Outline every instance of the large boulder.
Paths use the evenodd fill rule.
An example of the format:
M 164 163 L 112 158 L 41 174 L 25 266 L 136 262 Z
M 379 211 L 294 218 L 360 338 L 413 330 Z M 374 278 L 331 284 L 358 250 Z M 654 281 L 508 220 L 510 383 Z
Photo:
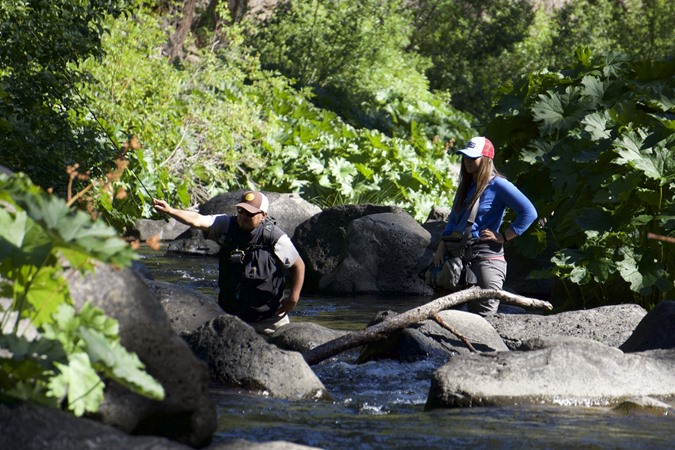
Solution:
M 223 314 L 184 337 L 197 356 L 208 363 L 211 382 L 216 386 L 243 389 L 259 394 L 288 399 L 321 399 L 330 397 L 324 386 L 307 364 L 300 353 L 282 350 L 274 345 L 267 343 L 265 339 L 256 333 L 253 328 L 235 316 Z
M 510 349 L 518 350 L 524 341 L 543 336 L 551 337 L 555 336 L 589 338 L 613 347 L 618 347 L 627 339 L 646 314 L 646 310 L 639 305 L 631 304 L 605 306 L 587 310 L 572 311 L 549 315 L 523 314 L 500 314 L 490 315 L 485 318 L 499 334 Z
M 346 230 L 344 251 L 335 269 L 321 279 L 319 285 L 322 291 L 339 294 L 361 294 L 428 295 L 432 293 L 430 289 L 418 275 L 428 264 L 432 255 L 429 249 L 430 234 L 405 211 L 373 214 L 353 220 Z
M 76 271 L 71 274 L 70 292 L 76 306 L 80 307 L 88 301 L 119 322 L 119 334 L 122 345 L 128 350 L 136 353 L 145 366 L 147 372 L 157 379 L 164 388 L 167 397 L 161 401 L 151 400 L 134 393 L 113 382 L 108 383 L 98 417 L 103 423 L 114 426 L 128 433 L 164 436 L 194 446 L 203 446 L 210 441 L 216 428 L 216 411 L 209 395 L 208 367 L 195 356 L 187 345 L 174 331 L 159 301 L 137 272 L 131 269 L 117 270 L 105 265 L 99 265 L 94 272 L 82 277 Z
M 150 436 L 131 436 L 117 429 L 86 418 L 78 418 L 64 411 L 29 403 L 16 402 L 16 403 L 0 403 L 0 449 L 15 450 L 67 450 L 78 449 L 99 450 L 190 450 L 194 448 L 162 437 Z M 239 439 L 211 444 L 207 450 L 308 450 L 317 448 L 282 441 L 254 442 Z
M 30 403 L 18 403 L 8 404 L 0 403 L 0 449 L 35 450 L 69 450 L 83 448 L 94 450 L 113 450 L 117 449 L 134 450 L 156 449 L 175 450 L 190 450 L 192 447 L 172 441 L 166 438 L 153 436 L 131 436 L 113 427 L 85 418 L 78 418 L 67 412 Z
M 589 406 L 607 406 L 618 405 L 628 398 L 644 396 L 668 398 L 675 395 L 675 350 L 654 350 L 637 353 L 624 354 L 621 350 L 589 339 L 557 337 L 559 338 L 531 340 L 526 346 L 529 351 L 505 352 L 460 355 L 452 358 L 448 363 L 434 372 L 427 401 L 427 408 L 537 404 Z
M 660 303 L 655 307 L 645 316 L 642 319 L 628 339 L 618 348 L 625 352 L 637 352 L 656 349 L 675 349 L 675 301 L 665 301 Z
M 394 206 L 386 206 L 365 204 L 363 205 L 340 205 L 325 209 L 320 213 L 315 215 L 301 224 L 296 228 L 293 240 L 306 265 L 306 271 L 303 292 L 318 292 L 320 280 L 329 274 L 338 266 L 346 244 L 347 229 L 353 220 L 373 214 L 404 212 L 401 208 Z
M 268 338 L 268 342 L 272 343 L 281 349 L 295 351 L 303 353 L 325 343 L 343 336 L 347 332 L 339 330 L 333 330 L 311 322 L 293 322 L 282 327 L 275 331 L 273 335 Z
M 188 334 L 200 327 L 205 323 L 223 314 L 223 311 L 214 299 L 188 287 L 171 283 L 146 280 L 146 283 L 155 294 L 168 317 L 174 331 L 181 336 Z
M 172 218 L 166 218 L 165 220 L 139 219 L 134 225 L 134 229 L 126 234 L 134 236 L 142 241 L 146 241 L 151 238 L 158 238 L 164 241 L 174 240 L 187 231 L 190 227 Z
M 434 320 L 427 320 L 410 326 L 389 335 L 385 340 L 369 344 L 364 347 L 359 358 L 359 362 L 389 358 L 404 361 L 412 361 L 431 357 L 446 359 L 455 355 L 467 353 L 473 351 L 465 344 L 464 339 L 478 352 L 508 351 L 507 347 L 492 326 L 482 317 L 478 315 L 459 310 L 452 309 L 442 311 L 438 313 L 443 325 Z M 372 325 L 396 313 L 389 312 L 379 313 Z

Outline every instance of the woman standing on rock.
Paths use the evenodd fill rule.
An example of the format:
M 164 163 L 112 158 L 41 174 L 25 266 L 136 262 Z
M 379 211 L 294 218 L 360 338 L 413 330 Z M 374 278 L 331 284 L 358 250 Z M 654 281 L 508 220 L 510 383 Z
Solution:
M 504 243 L 524 233 L 537 217 L 537 213 L 531 201 L 514 185 L 497 172 L 493 163 L 495 149 L 490 140 L 484 137 L 473 137 L 465 148 L 456 153 L 463 155 L 460 173 L 459 184 L 448 220 L 434 258 L 435 266 L 440 266 L 443 262 L 446 251 L 446 241 L 460 240 L 469 222 L 474 203 L 478 202 L 477 209 L 465 250 L 464 259 L 466 267 L 465 281 L 467 287 L 476 285 L 484 289 L 501 289 L 505 280 L 507 264 L 504 255 Z M 499 299 L 480 299 L 468 303 L 468 311 L 484 316 L 496 313 L 499 305 Z M 515 212 L 517 217 L 504 231 L 500 231 L 507 206 Z

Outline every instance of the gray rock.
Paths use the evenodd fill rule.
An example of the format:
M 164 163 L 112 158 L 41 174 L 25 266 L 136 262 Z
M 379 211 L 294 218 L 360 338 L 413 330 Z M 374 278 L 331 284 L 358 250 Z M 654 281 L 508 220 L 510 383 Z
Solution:
M 261 443 L 244 440 L 237 440 L 229 442 L 210 446 L 208 450 L 312 450 L 310 449 L 321 450 L 315 447 L 311 447 L 293 443 L 282 441 L 273 441 Z
M 39 450 L 70 450 L 74 449 L 107 450 L 189 450 L 193 448 L 164 438 L 152 436 L 130 436 L 115 428 L 84 418 L 78 418 L 66 412 L 29 403 L 0 404 L 0 448 L 4 449 Z
M 78 449 L 99 450 L 189 450 L 194 448 L 165 438 L 153 436 L 130 436 L 117 429 L 86 418 L 78 418 L 63 411 L 29 403 L 17 402 L 10 404 L 0 403 L 0 448 L 10 450 L 67 450 Z M 209 445 L 207 450 L 307 450 L 316 448 L 282 441 L 254 442 L 243 440 L 232 440 Z
M 665 301 L 660 303 L 649 312 L 640 322 L 629 337 L 619 348 L 625 352 L 636 352 L 655 349 L 671 349 L 675 348 L 675 301 Z
M 430 211 L 425 223 L 441 222 L 445 225 L 451 212 L 451 206 L 434 206 Z
M 214 241 L 205 239 L 203 235 L 200 231 L 193 230 L 189 230 L 189 236 L 193 237 L 182 238 L 182 237 L 171 242 L 167 246 L 167 253 L 173 253 L 194 255 L 213 256 L 217 255 L 220 249 L 219 245 Z
M 0 165 L 0 174 L 1 174 L 9 176 L 13 175 L 14 173 L 13 171 L 2 165 Z
M 179 285 L 166 282 L 146 281 L 151 290 L 155 293 L 168 317 L 174 331 L 181 336 L 188 334 L 200 327 L 205 323 L 215 318 L 224 313 L 215 300 L 199 292 L 184 286 Z
M 658 416 L 665 416 L 675 414 L 675 408 L 671 405 L 650 397 L 646 397 L 636 397 L 627 399 L 611 409 L 617 414 L 626 415 L 644 414 Z
M 165 220 L 139 219 L 134 225 L 134 230 L 136 230 L 138 237 L 141 241 L 147 241 L 149 238 L 156 237 L 164 241 L 176 239 L 190 228 L 189 226 L 181 223 L 172 218 Z
M 440 325 L 435 320 L 428 320 L 404 329 L 397 333 L 392 333 L 386 340 L 366 345 L 360 355 L 359 362 L 389 358 L 404 361 L 410 361 L 425 358 L 446 358 L 472 352 L 459 337 Z M 509 351 L 507 347 L 491 325 L 479 315 L 453 309 L 439 312 L 439 317 L 455 331 L 465 337 L 477 352 Z
M 320 280 L 320 288 L 325 291 L 340 294 L 373 294 L 418 295 L 431 294 L 431 290 L 417 274 L 428 264 L 431 254 L 428 248 L 430 236 L 408 213 L 402 211 L 392 213 L 372 214 L 354 220 L 349 224 L 345 238 L 346 246 L 338 265 Z
M 280 328 L 273 335 L 268 338 L 268 342 L 273 344 L 282 349 L 300 352 L 305 352 L 325 343 L 335 339 L 345 334 L 345 331 L 333 330 L 311 322 L 293 322 Z
M 282 350 L 268 343 L 247 324 L 236 317 L 223 314 L 184 337 L 197 356 L 208 363 L 211 380 L 216 386 L 246 389 L 254 393 L 289 399 L 321 399 L 330 397 L 321 382 L 307 364 L 300 353 Z
M 591 340 L 576 338 L 555 338 L 551 339 L 539 339 L 529 345 L 530 351 L 485 353 L 455 356 L 445 365 L 434 372 L 427 402 L 427 408 L 537 404 L 548 404 L 574 406 L 607 406 L 616 405 L 628 398 L 639 396 L 666 397 L 675 395 L 675 350 L 655 350 L 625 355 L 621 350 Z
M 305 283 L 303 288 L 303 292 L 315 292 L 319 290 L 319 283 L 322 277 L 332 272 L 339 263 L 346 244 L 345 239 L 349 225 L 353 220 L 372 214 L 395 212 L 403 212 L 401 208 L 393 206 L 367 205 L 340 205 L 326 209 L 307 220 L 297 227 L 293 236 L 293 240 L 306 265 Z
M 160 382 L 165 389 L 166 397 L 163 401 L 154 401 L 133 393 L 113 382 L 107 384 L 102 405 L 98 416 L 103 423 L 114 426 L 126 432 L 163 436 L 193 446 L 202 446 L 210 441 L 216 426 L 216 411 L 208 392 L 209 385 L 208 370 L 205 364 L 197 359 L 186 344 L 172 329 L 168 318 L 159 301 L 137 272 L 131 269 L 117 270 L 100 264 L 94 272 L 82 277 L 75 271 L 68 277 L 71 281 L 70 290 L 74 304 L 79 307 L 88 300 L 119 322 L 119 334 L 122 345 L 128 350 L 136 353 L 148 372 Z
M 617 347 L 625 341 L 645 315 L 647 311 L 638 305 L 632 304 L 625 304 L 600 307 L 588 310 L 573 311 L 550 315 L 520 314 L 516 315 L 508 314 L 497 314 L 485 317 L 499 334 L 510 349 L 517 350 L 525 340 L 542 336 L 568 336 L 586 338 L 596 340 L 610 346 Z

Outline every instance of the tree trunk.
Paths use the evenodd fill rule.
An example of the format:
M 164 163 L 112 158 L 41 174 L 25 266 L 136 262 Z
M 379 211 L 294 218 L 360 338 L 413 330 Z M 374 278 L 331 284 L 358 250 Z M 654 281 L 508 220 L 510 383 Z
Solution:
M 387 319 L 382 322 L 358 331 L 347 334 L 307 351 L 303 355 L 308 364 L 313 365 L 347 350 L 372 342 L 383 340 L 391 333 L 416 323 L 432 318 L 438 312 L 464 303 L 468 301 L 484 298 L 497 298 L 507 303 L 525 307 L 552 310 L 552 305 L 548 302 L 521 296 L 500 290 L 472 288 L 447 295 L 415 308 Z
M 190 32 L 192 23 L 195 13 L 196 0 L 185 0 L 183 11 L 183 16 L 174 34 L 169 38 L 168 51 L 171 62 L 177 59 L 182 59 L 184 55 L 183 46 L 189 32 Z

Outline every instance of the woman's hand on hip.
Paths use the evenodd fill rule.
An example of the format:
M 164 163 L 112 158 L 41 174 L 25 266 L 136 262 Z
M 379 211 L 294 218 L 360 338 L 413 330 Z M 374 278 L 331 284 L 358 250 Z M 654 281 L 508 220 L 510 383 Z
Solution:
M 504 236 L 501 232 L 488 229 L 485 229 L 480 231 L 480 241 L 491 241 L 499 243 L 504 243 L 505 241 Z

